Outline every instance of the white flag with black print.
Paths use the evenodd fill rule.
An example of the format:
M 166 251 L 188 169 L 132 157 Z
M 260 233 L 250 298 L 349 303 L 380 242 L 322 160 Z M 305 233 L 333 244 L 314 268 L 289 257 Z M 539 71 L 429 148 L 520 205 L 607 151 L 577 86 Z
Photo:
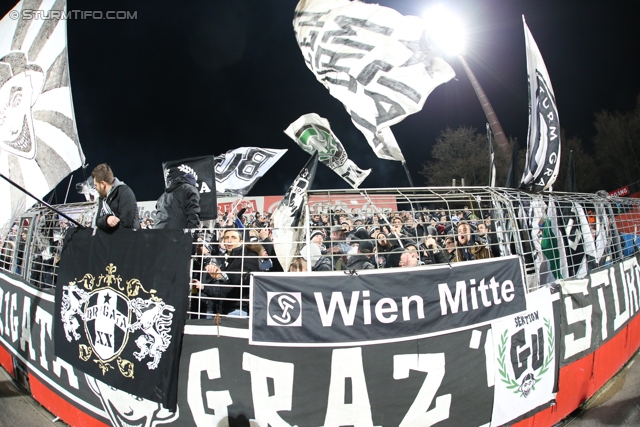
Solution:
M 255 184 L 287 151 L 286 149 L 269 149 L 254 147 L 242 147 L 229 151 L 215 158 L 217 163 L 215 168 L 216 190 L 219 193 L 229 193 L 243 196 L 247 194 Z
M 327 120 L 314 113 L 310 113 L 302 116 L 290 125 L 284 132 L 291 138 L 305 151 L 311 155 L 316 150 L 319 155 L 318 160 L 334 171 L 346 181 L 354 188 L 358 188 L 359 186 L 370 173 L 370 169 L 364 170 L 359 168 L 354 162 L 349 159 L 346 151 L 343 145 L 337 137 L 333 133 Z
M 281 265 L 285 271 L 287 271 L 294 257 L 299 251 L 300 243 L 303 239 L 304 233 L 305 218 L 304 211 L 306 205 L 305 201 L 307 192 L 312 186 L 315 176 L 318 160 L 318 152 L 316 151 L 301 170 L 280 202 L 272 214 L 273 224 L 273 235 L 274 249 Z
M 529 100 L 530 108 L 529 127 L 525 169 L 521 180 L 520 187 L 533 192 L 547 191 L 554 183 L 559 172 L 561 141 L 560 136 L 560 127 L 555 97 L 547 70 L 539 50 L 527 26 L 523 15 L 523 21 L 526 45 L 526 52 L 529 86 Z
M 35 196 L 41 198 L 51 191 L 61 180 L 83 165 L 85 158 L 78 139 L 68 71 L 66 20 L 60 19 L 66 8 L 66 1 L 48 2 L 26 7 L 21 0 L 0 22 L 0 111 L 2 118 L 0 125 L 0 173 Z M 4 180 L 0 180 L 0 231 L 6 230 L 17 216 L 37 202 Z M 26 12 L 37 7 L 47 19 L 38 19 L 40 15 Z
M 389 127 L 401 121 L 407 116 L 421 110 L 427 97 L 435 87 L 452 79 L 456 74 L 440 54 L 426 39 L 424 19 L 418 17 L 402 15 L 395 10 L 377 5 L 345 0 L 301 0 L 297 5 L 293 24 L 298 44 L 308 67 L 333 96 L 343 103 L 357 128 L 363 133 L 376 155 L 382 159 L 404 161 L 404 157 Z

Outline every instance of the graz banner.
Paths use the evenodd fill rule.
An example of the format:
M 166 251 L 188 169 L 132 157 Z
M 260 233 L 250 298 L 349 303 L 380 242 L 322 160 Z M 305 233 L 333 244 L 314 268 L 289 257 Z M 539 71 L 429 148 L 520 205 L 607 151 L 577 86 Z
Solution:
M 591 353 L 611 338 L 634 317 L 639 310 L 640 304 L 640 268 L 637 256 L 615 264 L 609 267 L 591 272 L 585 279 L 562 281 L 563 302 L 562 307 L 562 317 L 566 323 L 563 327 L 562 365 L 566 365 Z
M 177 370 L 187 306 L 191 236 L 179 230 L 122 231 L 111 235 L 89 229 L 71 229 L 66 236 L 61 258 L 55 298 L 54 331 L 55 354 L 80 370 L 111 386 L 159 403 L 170 409 L 175 408 L 177 395 Z
M 252 276 L 251 292 L 250 343 L 279 346 L 318 346 L 363 344 L 398 341 L 440 334 L 477 326 L 526 310 L 523 270 L 520 257 L 512 256 L 496 259 L 429 267 L 407 268 L 401 270 L 361 271 L 351 276 L 342 272 L 318 273 L 256 274 Z

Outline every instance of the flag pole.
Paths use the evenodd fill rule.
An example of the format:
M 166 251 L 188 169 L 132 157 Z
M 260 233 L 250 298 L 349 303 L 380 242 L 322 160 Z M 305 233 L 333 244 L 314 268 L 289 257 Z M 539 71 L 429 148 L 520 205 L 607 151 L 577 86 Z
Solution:
M 80 228 L 86 228 L 76 221 L 65 214 L 54 208 L 50 205 L 32 194 L 22 187 L 4 175 L 4 174 L 0 173 L 0 176 L 12 185 L 17 188 L 24 193 L 31 197 L 45 206 L 51 210 L 57 213 L 66 219 L 73 223 Z

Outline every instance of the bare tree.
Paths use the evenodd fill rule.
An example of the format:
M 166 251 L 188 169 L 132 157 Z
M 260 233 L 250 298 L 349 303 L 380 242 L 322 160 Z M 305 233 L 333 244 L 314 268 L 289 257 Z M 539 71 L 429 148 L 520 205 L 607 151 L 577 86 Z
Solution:
M 605 189 L 612 190 L 636 182 L 640 176 L 640 96 L 639 96 L 634 110 L 625 113 L 619 112 L 612 113 L 604 111 L 597 113 L 595 122 L 596 134 L 594 141 L 596 148 L 596 161 L 600 164 L 599 171 Z
M 558 177 L 553 187 L 559 190 L 561 189 L 566 191 L 565 185 L 569 159 L 569 153 L 573 151 L 575 167 L 577 191 L 586 193 L 596 191 L 602 189 L 602 185 L 599 172 L 597 174 L 598 166 L 593 156 L 586 151 L 580 138 L 574 137 L 567 139 L 562 131 L 561 161 L 561 164 Z
M 486 134 L 478 133 L 475 128 L 461 126 L 456 129 L 446 128 L 436 140 L 431 152 L 432 161 L 424 163 L 419 173 L 425 176 L 427 185 L 434 186 L 449 186 L 455 178 L 459 185 L 463 177 L 467 186 L 487 186 L 489 182 L 489 148 Z M 508 168 L 508 161 L 503 151 L 494 146 L 497 174 L 496 185 L 504 185 Z

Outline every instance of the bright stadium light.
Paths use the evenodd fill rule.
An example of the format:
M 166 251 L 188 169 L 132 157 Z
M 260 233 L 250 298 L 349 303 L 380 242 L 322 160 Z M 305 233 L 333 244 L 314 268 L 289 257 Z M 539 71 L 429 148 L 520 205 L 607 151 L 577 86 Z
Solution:
M 424 14 L 425 25 L 429 40 L 443 53 L 450 56 L 456 56 L 462 65 L 467 76 L 475 92 L 482 107 L 492 132 L 498 145 L 509 155 L 509 145 L 503 130 L 495 112 L 479 82 L 464 57 L 465 41 L 465 33 L 463 22 L 449 10 L 445 8 L 442 4 L 438 4 L 427 10 Z
M 463 22 L 443 5 L 439 4 L 432 7 L 425 12 L 423 16 L 430 39 L 442 52 L 448 55 L 459 55 L 464 53 L 465 43 L 465 32 Z

